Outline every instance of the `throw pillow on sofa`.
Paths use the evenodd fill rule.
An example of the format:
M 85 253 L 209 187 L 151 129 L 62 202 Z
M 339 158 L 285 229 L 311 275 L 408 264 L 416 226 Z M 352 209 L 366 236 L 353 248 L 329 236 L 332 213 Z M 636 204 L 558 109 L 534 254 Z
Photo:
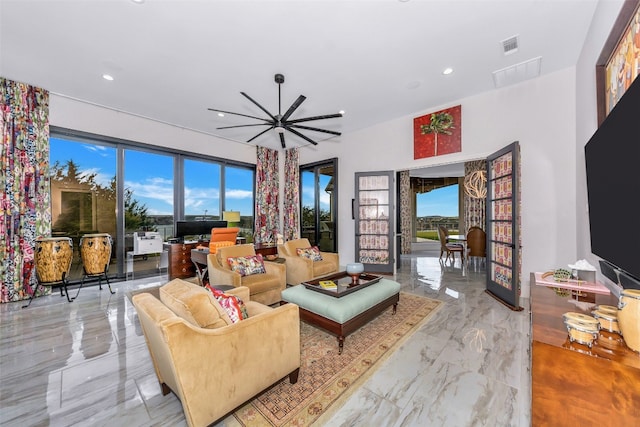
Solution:
M 233 323 L 236 323 L 241 320 L 249 318 L 249 315 L 243 300 L 234 295 L 229 295 L 207 284 L 205 287 L 212 293 L 214 297 L 226 312 Z
M 257 254 L 253 256 L 235 257 L 229 257 L 227 260 L 232 270 L 238 273 L 242 276 L 246 276 L 256 274 L 262 274 L 267 272 L 264 265 L 263 258 L 261 254 Z
M 319 249 L 318 246 L 312 246 L 308 248 L 297 248 L 296 251 L 297 255 L 311 260 L 314 261 L 319 261 L 323 260 Z

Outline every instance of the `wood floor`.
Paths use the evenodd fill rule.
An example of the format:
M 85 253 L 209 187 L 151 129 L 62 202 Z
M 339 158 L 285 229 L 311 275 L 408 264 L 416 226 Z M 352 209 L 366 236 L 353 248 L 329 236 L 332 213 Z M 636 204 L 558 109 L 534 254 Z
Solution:
M 529 301 L 523 301 L 524 311 L 514 313 L 484 293 L 484 271 L 467 271 L 463 277 L 460 265 L 442 265 L 429 249 L 401 259 L 402 265 L 394 279 L 402 284 L 402 291 L 442 300 L 446 304 L 427 324 L 398 349 L 328 422 L 331 426 L 530 426 Z M 180 402 L 173 394 L 162 397 L 135 311 L 125 294 L 131 290 L 164 283 L 167 278 L 157 277 L 111 284 L 116 294 L 110 295 L 106 287 L 101 291 L 95 286 L 83 288 L 77 300 L 69 304 L 58 292 L 35 299 L 29 308 L 22 309 L 23 302 L 0 304 L 0 426 L 186 426 Z M 219 426 L 237 425 L 233 417 L 218 422 Z

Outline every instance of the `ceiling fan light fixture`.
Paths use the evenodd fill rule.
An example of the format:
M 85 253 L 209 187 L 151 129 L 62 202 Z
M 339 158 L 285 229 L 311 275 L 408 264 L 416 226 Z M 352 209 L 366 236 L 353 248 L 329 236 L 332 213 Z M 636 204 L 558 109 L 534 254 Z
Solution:
M 259 126 L 267 126 L 264 129 L 246 141 L 248 143 L 273 129 L 275 130 L 279 137 L 282 148 L 286 150 L 285 135 L 285 130 L 307 142 L 313 145 L 317 145 L 317 142 L 300 132 L 300 130 L 311 131 L 340 136 L 341 132 L 309 126 L 305 124 L 307 122 L 342 117 L 344 114 L 344 110 L 339 113 L 306 117 L 291 119 L 291 116 L 306 99 L 305 95 L 300 95 L 283 114 L 281 110 L 281 84 L 285 82 L 284 74 L 275 74 L 274 79 L 278 86 L 278 113 L 274 115 L 263 106 L 244 92 L 239 93 L 246 98 L 257 107 L 265 113 L 267 117 L 262 117 L 246 114 L 211 108 L 207 110 L 217 112 L 220 117 L 224 114 L 229 114 L 258 120 L 258 123 L 235 125 L 218 127 L 217 129 L 224 129 Z

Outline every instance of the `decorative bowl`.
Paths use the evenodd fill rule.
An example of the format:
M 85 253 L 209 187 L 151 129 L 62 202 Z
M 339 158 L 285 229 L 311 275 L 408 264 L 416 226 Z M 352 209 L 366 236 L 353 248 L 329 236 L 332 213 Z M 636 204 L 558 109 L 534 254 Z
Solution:
M 353 284 L 357 284 L 358 279 L 360 275 L 360 274 L 364 272 L 364 265 L 361 263 L 350 263 L 346 265 L 346 273 L 352 277 L 352 282 Z

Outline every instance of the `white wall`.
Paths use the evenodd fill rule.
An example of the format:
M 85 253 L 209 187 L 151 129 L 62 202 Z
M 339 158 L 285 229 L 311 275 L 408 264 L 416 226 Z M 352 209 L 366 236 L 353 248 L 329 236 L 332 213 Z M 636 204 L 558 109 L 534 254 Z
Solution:
M 576 220 L 577 252 L 580 259 L 586 259 L 593 265 L 598 267 L 598 258 L 591 253 L 585 166 L 584 153 L 584 147 L 597 128 L 596 89 L 595 66 L 604 44 L 618 15 L 623 4 L 623 0 L 610 0 L 599 2 L 581 54 L 577 63 L 576 84 L 576 139 L 575 156 L 577 160 L 576 175 Z M 598 273 L 598 280 L 609 281 Z
M 50 125 L 117 138 L 171 148 L 250 163 L 256 164 L 256 150 L 255 146 L 222 139 L 202 133 L 169 125 L 102 107 L 78 101 L 60 95 L 50 94 Z
M 340 224 L 339 249 L 342 263 L 353 261 L 355 256 L 354 222 L 351 218 L 351 200 L 354 196 L 354 173 L 359 171 L 398 170 L 483 158 L 516 140 L 520 142 L 522 159 L 522 234 L 523 254 L 522 258 L 523 296 L 528 295 L 528 276 L 530 271 L 543 271 L 575 261 L 576 256 L 575 199 L 576 178 L 575 169 L 575 69 L 569 68 L 546 76 L 509 87 L 460 100 L 449 105 L 437 106 L 351 134 L 342 136 L 340 142 L 326 142 L 311 150 L 301 150 L 301 164 L 334 156 L 339 156 L 339 210 Z M 413 160 L 413 118 L 458 104 L 462 105 L 462 152 L 429 159 Z

